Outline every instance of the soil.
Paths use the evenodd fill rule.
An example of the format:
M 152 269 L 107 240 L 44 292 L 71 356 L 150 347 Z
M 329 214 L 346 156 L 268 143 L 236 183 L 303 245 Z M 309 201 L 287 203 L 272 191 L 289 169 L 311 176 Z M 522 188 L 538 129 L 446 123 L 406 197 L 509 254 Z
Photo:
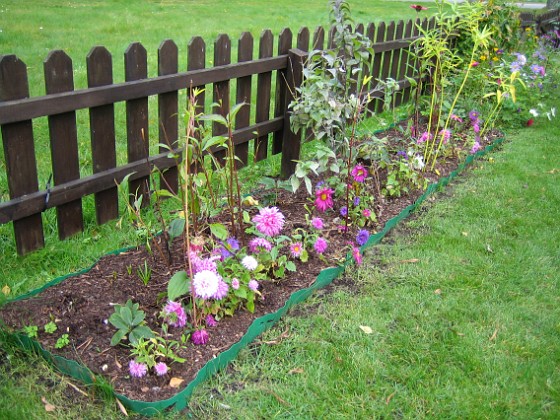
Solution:
M 114 304 L 124 304 L 129 298 L 140 304 L 140 308 L 145 311 L 147 324 L 155 329 L 160 323 L 158 316 L 164 303 L 162 295 L 172 274 L 184 268 L 183 243 L 177 239 L 172 246 L 173 263 L 170 267 L 155 254 L 150 254 L 141 247 L 117 254 L 102 257 L 90 271 L 84 274 L 73 276 L 33 297 L 26 300 L 9 304 L 0 310 L 0 317 L 9 329 L 19 330 L 25 326 L 36 325 L 40 328 L 50 320 L 55 320 L 59 330 L 54 334 L 47 334 L 40 330 L 38 340 L 44 348 L 53 353 L 80 362 L 96 374 L 104 376 L 113 386 L 116 392 L 134 400 L 155 401 L 172 397 L 179 389 L 170 386 L 171 377 L 184 380 L 179 390 L 186 386 L 206 363 L 240 339 L 254 319 L 268 313 L 275 311 L 282 306 L 293 292 L 311 285 L 326 264 L 310 253 L 310 260 L 304 265 L 298 262 L 298 271 L 279 281 L 260 282 L 262 297 L 256 304 L 254 313 L 241 311 L 218 322 L 217 326 L 208 328 L 210 339 L 208 344 L 200 346 L 189 343 L 176 354 L 186 359 L 186 363 L 173 363 L 169 374 L 162 377 L 150 374 L 142 378 L 131 378 L 128 372 L 128 363 L 131 358 L 129 348 L 122 346 L 110 346 L 110 340 L 116 330 L 107 320 L 114 311 Z M 289 232 L 297 227 L 305 226 L 305 213 L 302 206 L 309 201 L 303 187 L 296 195 L 280 189 L 276 206 L 285 214 L 286 222 L 283 232 Z M 416 200 L 422 192 L 414 191 L 405 197 L 387 199 L 376 196 L 378 224 L 368 227 L 372 232 L 380 230 L 387 221 Z M 342 234 L 334 228 L 324 235 L 329 242 L 329 249 L 324 256 L 332 267 L 347 254 L 343 249 L 356 233 Z M 437 167 L 438 174 L 429 174 L 431 181 L 448 174 L 457 167 L 457 158 L 451 157 Z M 151 270 L 151 278 L 147 285 L 143 284 L 136 273 L 136 267 L 143 267 L 146 260 Z M 63 333 L 69 333 L 70 345 L 62 349 L 55 349 L 56 340 Z M 321 215 L 329 227 L 335 216 L 332 211 Z M 381 134 L 397 141 L 400 132 L 394 131 Z M 178 329 L 171 328 L 172 339 L 179 340 L 182 332 Z M 264 191 L 254 193 L 257 198 L 264 195 Z M 491 141 L 498 133 L 493 133 L 486 141 Z

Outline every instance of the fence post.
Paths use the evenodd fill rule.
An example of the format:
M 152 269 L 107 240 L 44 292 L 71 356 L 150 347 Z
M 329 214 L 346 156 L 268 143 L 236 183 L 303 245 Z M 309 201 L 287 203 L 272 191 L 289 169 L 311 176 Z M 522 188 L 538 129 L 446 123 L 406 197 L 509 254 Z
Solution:
M 301 132 L 294 133 L 290 126 L 290 117 L 289 104 L 293 101 L 296 90 L 301 86 L 303 79 L 303 74 L 304 62 L 307 56 L 307 53 L 298 49 L 290 49 L 288 55 L 288 66 L 286 74 L 286 85 L 284 115 L 284 124 L 282 144 L 281 176 L 284 180 L 294 173 L 296 164 L 293 160 L 298 160 L 300 156 L 301 138 Z
M 38 191 L 38 183 L 32 124 L 31 119 L 21 122 L 6 124 L 1 127 L 9 190 L 11 199 Z M 29 93 L 26 64 L 13 55 L 0 56 L 0 101 L 5 101 L 28 98 Z M 13 223 L 17 251 L 19 255 L 23 255 L 31 251 L 42 248 L 44 243 L 41 213 L 38 213 L 15 221 Z

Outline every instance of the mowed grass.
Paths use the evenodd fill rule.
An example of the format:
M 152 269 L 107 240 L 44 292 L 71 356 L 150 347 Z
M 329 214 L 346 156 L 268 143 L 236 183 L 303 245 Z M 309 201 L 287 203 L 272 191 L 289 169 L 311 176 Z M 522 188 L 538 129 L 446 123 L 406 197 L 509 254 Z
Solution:
M 560 413 L 560 348 L 557 343 L 560 331 L 560 140 L 555 133 L 560 127 L 558 118 L 554 123 L 509 135 L 502 151 L 490 154 L 433 201 L 423 206 L 420 214 L 366 254 L 364 265 L 309 301 L 242 354 L 225 373 L 221 373 L 198 390 L 190 404 L 196 418 L 558 418 Z M 362 327 L 370 327 L 371 333 L 364 332 Z

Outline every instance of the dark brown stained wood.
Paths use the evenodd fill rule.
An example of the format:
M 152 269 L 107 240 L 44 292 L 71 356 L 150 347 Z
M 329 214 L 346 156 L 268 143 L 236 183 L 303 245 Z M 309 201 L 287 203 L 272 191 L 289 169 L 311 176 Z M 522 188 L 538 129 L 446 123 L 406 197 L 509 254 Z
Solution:
M 177 147 L 178 137 L 178 91 L 172 91 L 158 95 L 159 142 L 174 149 Z M 178 71 L 178 46 L 171 40 L 166 40 L 159 45 L 158 54 L 158 75 L 161 76 L 171 74 L 176 74 Z M 160 175 L 160 188 L 166 189 L 176 193 L 178 192 L 178 171 L 176 167 L 172 167 Z M 160 145 L 160 153 L 164 153 L 167 149 Z
M 400 80 L 399 76 L 400 72 L 399 67 L 401 59 L 402 49 L 392 51 L 392 59 L 390 73 L 390 77 L 398 81 Z M 394 38 L 398 40 L 403 38 L 404 28 L 404 22 L 400 19 L 397 24 L 395 29 Z M 400 104 L 401 91 L 395 93 L 392 97 L 392 99 L 396 105 Z M 393 106 L 393 104 L 390 105 Z
M 301 141 L 302 133 L 299 131 L 295 133 L 291 130 L 290 123 L 290 113 L 288 108 L 289 104 L 294 98 L 294 93 L 299 86 L 300 88 L 303 78 L 304 61 L 307 57 L 307 52 L 297 49 L 293 49 L 289 51 L 289 62 L 287 76 L 287 83 L 286 106 L 284 114 L 284 136 L 282 146 L 281 173 L 281 178 L 286 179 L 294 173 L 296 165 L 296 161 L 300 158 Z
M 235 118 L 235 128 L 240 129 L 249 126 L 250 121 L 251 101 L 251 90 L 252 80 L 251 75 L 237 80 L 236 104 L 245 103 L 245 105 L 240 109 Z M 244 32 L 238 41 L 238 62 L 251 61 L 253 58 L 253 36 L 248 32 Z M 235 154 L 241 161 L 236 160 L 236 166 L 239 167 L 246 165 L 248 161 L 249 142 L 238 144 L 235 148 Z
M 361 72 L 355 72 L 359 65 L 357 64 L 350 67 L 348 75 L 347 76 L 351 78 L 351 83 L 349 89 L 349 94 L 357 94 L 359 89 L 361 77 Z M 361 23 L 356 27 L 355 32 L 357 34 L 364 34 L 364 27 Z
M 130 163 L 147 159 L 149 155 L 148 97 L 145 97 L 126 101 L 127 139 L 127 150 L 128 162 Z M 139 43 L 134 43 L 129 46 L 125 52 L 125 81 L 132 81 L 147 78 L 147 53 L 145 48 Z M 142 207 L 149 205 L 149 177 L 146 176 L 129 182 L 129 190 L 131 203 L 142 194 L 143 196 Z
M 38 188 L 37 170 L 34 145 L 32 121 L 23 121 L 18 123 L 2 125 L 1 129 L 6 170 L 9 192 L 12 199 L 37 192 Z M 26 65 L 14 55 L 0 56 L 0 102 L 29 97 L 29 92 Z M 14 231 L 17 251 L 20 256 L 29 252 L 44 247 L 44 241 L 41 214 L 38 212 L 13 222 Z M 45 202 L 44 194 L 41 201 Z
M 372 79 L 370 83 L 370 91 L 377 91 L 379 86 L 379 79 L 381 75 L 381 68 L 383 56 L 382 52 L 375 52 L 373 59 L 372 68 L 371 73 Z M 381 43 L 385 39 L 386 27 L 384 22 L 380 22 L 376 29 L 374 44 Z M 369 111 L 376 112 L 378 108 L 380 100 L 372 100 L 368 106 Z
M 404 80 L 408 77 L 412 77 L 415 75 L 412 71 L 413 60 L 412 53 L 412 47 L 407 47 L 409 48 L 404 49 L 401 58 L 401 63 L 399 69 L 399 80 Z M 404 38 L 410 38 L 413 36 L 414 24 L 414 20 L 408 20 L 405 25 Z M 402 96 L 398 99 L 400 104 L 408 102 L 410 99 L 410 95 L 411 89 L 407 88 L 402 90 Z
M 315 50 L 323 50 L 324 46 L 325 31 L 323 27 L 319 26 L 320 27 L 317 27 L 314 33 L 313 40 L 312 49 Z
M 287 99 L 287 86 L 286 82 L 287 74 L 287 69 L 277 70 L 275 105 L 275 117 L 283 116 L 287 105 L 286 101 Z M 283 55 L 288 53 L 292 46 L 292 31 L 288 28 L 284 28 L 280 33 L 278 45 L 278 55 Z M 281 131 L 275 133 L 273 137 L 272 154 L 279 154 L 282 150 L 282 143 L 284 135 L 285 134 Z M 286 129 L 290 127 L 283 127 Z
M 328 33 L 327 48 L 327 49 L 331 49 L 335 48 L 335 44 L 334 46 L 335 41 L 336 31 L 336 27 L 332 26 L 331 26 Z
M 78 146 L 77 139 L 76 116 L 74 111 L 48 117 L 53 175 L 53 184 L 57 185 L 80 178 Z M 57 93 L 74 90 L 72 60 L 62 50 L 50 52 L 44 64 L 44 70 L 46 89 L 47 94 Z M 76 233 L 83 231 L 83 219 L 81 198 L 57 207 L 57 222 L 59 238 L 64 239 Z
M 368 66 L 363 66 L 362 71 L 362 84 L 365 79 L 371 75 L 373 64 L 373 55 L 369 56 Z M 375 30 L 375 26 L 373 23 L 369 23 L 366 28 L 365 37 L 369 40 L 370 46 L 374 43 Z M 371 90 L 372 81 L 368 85 L 363 87 L 363 94 L 367 94 L 370 88 Z M 369 111 L 369 103 L 367 106 Z
M 255 119 L 256 123 L 267 121 L 270 117 L 271 90 L 272 72 L 258 74 L 257 81 L 256 114 Z M 259 58 L 262 59 L 272 57 L 273 51 L 273 43 L 274 39 L 271 31 L 267 29 L 263 31 L 260 37 L 259 48 Z M 255 161 L 263 160 L 267 157 L 268 149 L 268 135 L 264 136 L 258 136 L 255 140 L 254 147 Z
M 379 79 L 382 81 L 386 81 L 386 80 L 390 75 L 391 61 L 392 55 L 390 51 L 386 51 L 381 54 L 383 54 L 381 72 Z M 395 25 L 394 21 L 389 23 L 386 29 L 385 40 L 390 41 L 394 40 L 395 30 Z M 379 101 L 377 105 L 376 112 L 383 112 L 384 101 Z
M 114 168 L 73 181 L 53 187 L 51 191 L 47 208 L 55 207 L 78 198 L 112 188 L 116 182 L 121 182 L 127 174 L 132 174 L 130 178 L 135 179 L 148 175 L 150 170 L 146 162 L 140 161 Z M 0 224 L 4 224 L 14 220 L 19 220 L 40 212 L 45 209 L 45 191 L 38 191 L 9 201 L 0 203 Z M 265 136 L 281 129 L 284 123 L 282 116 L 274 119 L 255 124 L 233 132 L 233 138 L 234 144 L 240 144 L 253 138 L 255 131 L 258 135 Z M 150 167 L 157 166 L 161 172 L 176 165 L 175 160 L 167 157 L 167 152 L 149 158 Z
M 219 104 L 211 112 L 227 117 L 230 110 L 230 80 L 225 80 L 225 81 L 214 83 L 213 88 L 213 102 Z M 231 62 L 231 41 L 228 35 L 224 34 L 220 34 L 216 40 L 214 46 L 214 65 L 217 66 L 229 65 Z M 228 129 L 222 124 L 213 121 L 212 128 L 213 135 L 227 135 Z M 215 156 L 220 160 L 223 160 L 225 156 L 225 150 L 220 150 L 215 152 Z
M 200 37 L 193 37 L 188 44 L 187 70 L 190 71 L 202 70 L 205 68 L 206 48 L 204 40 Z M 205 113 L 205 99 L 206 95 L 205 90 L 205 85 L 195 85 L 189 82 L 187 92 L 187 102 L 196 88 L 201 89 L 195 99 L 196 105 L 196 113 Z M 195 127 L 199 127 L 204 123 L 195 121 Z M 198 131 L 197 133 L 194 133 L 195 137 L 200 138 Z
M 297 37 L 297 48 L 303 51 L 307 52 L 309 51 L 310 33 L 309 29 L 306 27 L 302 27 L 299 31 Z
M 213 68 L 187 72 L 153 78 L 93 88 L 34 98 L 9 101 L 0 104 L 0 124 L 10 123 L 87 108 L 110 104 L 117 102 L 150 96 L 185 88 L 185 86 L 198 86 L 287 68 L 287 54 L 281 56 Z
M 116 149 L 114 115 L 114 104 L 109 104 L 91 108 L 89 112 L 90 124 L 93 171 L 94 174 L 114 168 L 116 164 Z M 111 85 L 113 81 L 112 70 L 112 56 L 105 47 L 94 47 L 86 57 L 88 80 L 88 88 Z M 95 206 L 97 223 L 102 224 L 118 217 L 118 191 L 116 185 L 109 188 L 95 193 Z

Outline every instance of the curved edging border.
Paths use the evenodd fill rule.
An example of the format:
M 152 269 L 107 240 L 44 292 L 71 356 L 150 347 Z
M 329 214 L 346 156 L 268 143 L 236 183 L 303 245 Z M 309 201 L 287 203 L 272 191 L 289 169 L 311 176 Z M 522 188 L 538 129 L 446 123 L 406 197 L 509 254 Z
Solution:
M 252 342 L 265 331 L 272 327 L 293 306 L 304 301 L 316 290 L 327 286 L 344 271 L 351 259 L 347 258 L 346 262 L 341 266 L 328 268 L 321 271 L 315 281 L 310 287 L 294 292 L 282 307 L 275 312 L 264 315 L 254 320 L 240 340 L 228 349 L 206 363 L 199 371 L 195 378 L 182 390 L 169 399 L 150 402 L 132 400 L 120 394 L 114 392 L 114 396 L 120 400 L 126 408 L 144 415 L 155 415 L 169 409 L 176 410 L 185 409 L 193 392 L 200 383 L 206 380 L 225 367 L 236 357 L 240 351 Z M 469 155 L 457 168 L 447 176 L 428 186 L 425 192 L 411 205 L 402 210 L 399 214 L 388 221 L 380 232 L 370 236 L 367 242 L 359 249 L 362 251 L 380 242 L 390 230 L 396 226 L 400 221 L 406 218 L 436 190 L 445 186 L 458 175 L 477 158 L 489 152 L 504 141 L 506 137 L 501 137 L 485 148 L 473 155 Z M 14 333 L 10 334 L 21 347 L 27 350 L 35 351 L 56 367 L 63 373 L 81 381 L 86 385 L 91 385 L 96 382 L 95 375 L 87 368 L 74 361 L 53 354 L 42 348 L 38 342 L 22 334 Z M 12 300 L 17 301 L 33 296 L 52 286 L 57 284 L 69 277 L 88 272 L 97 262 L 89 268 L 57 278 L 42 287 Z M 124 248 L 107 254 L 117 254 L 125 251 L 130 248 Z

